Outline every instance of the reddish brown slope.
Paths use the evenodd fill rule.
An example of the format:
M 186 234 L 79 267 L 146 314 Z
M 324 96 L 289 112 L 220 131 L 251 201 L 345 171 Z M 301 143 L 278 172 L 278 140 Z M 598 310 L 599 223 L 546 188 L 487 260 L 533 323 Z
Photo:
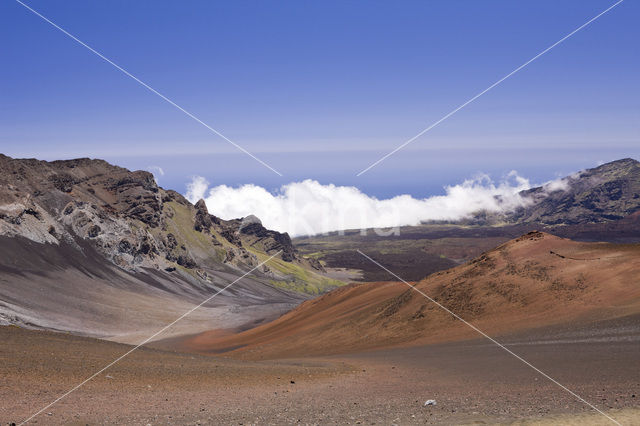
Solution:
M 492 335 L 577 320 L 611 318 L 640 312 L 640 245 L 616 245 L 604 243 L 580 243 L 541 233 L 531 233 L 500 246 L 465 265 L 432 275 L 417 284 L 417 288 L 465 319 Z M 272 323 L 232 336 L 221 337 L 217 332 L 202 333 L 183 342 L 183 349 L 220 353 L 249 358 L 268 358 L 333 353 L 342 353 L 371 348 L 452 340 L 478 336 L 473 331 L 405 284 L 391 283 L 354 284 L 305 303 Z

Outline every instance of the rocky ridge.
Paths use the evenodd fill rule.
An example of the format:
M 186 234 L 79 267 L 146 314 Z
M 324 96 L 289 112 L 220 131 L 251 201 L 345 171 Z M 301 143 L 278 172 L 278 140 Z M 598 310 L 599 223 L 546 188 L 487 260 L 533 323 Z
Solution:
M 79 247 L 78 239 L 89 241 L 109 260 L 124 270 L 136 270 L 143 268 L 174 270 L 178 267 L 194 269 L 214 263 L 222 263 L 246 269 L 260 263 L 261 254 L 276 255 L 283 261 L 318 270 L 322 267 L 301 257 L 294 248 L 288 235 L 265 229 L 258 220 L 251 219 L 250 223 L 241 219 L 226 221 L 210 214 L 203 199 L 193 205 L 176 191 L 163 189 L 157 185 L 152 174 L 145 171 L 130 171 L 103 161 L 85 158 L 50 162 L 31 159 L 14 159 L 0 154 L 0 235 L 24 237 L 39 243 L 58 244 L 64 242 Z M 262 272 L 269 272 L 265 264 Z
M 640 162 L 630 158 L 626 158 L 604 164 L 600 166 L 582 171 L 553 183 L 523 191 L 519 194 L 530 202 L 525 206 L 508 215 L 509 221 L 517 223 L 540 223 L 550 225 L 564 224 L 568 225 L 617 221 L 640 211 Z

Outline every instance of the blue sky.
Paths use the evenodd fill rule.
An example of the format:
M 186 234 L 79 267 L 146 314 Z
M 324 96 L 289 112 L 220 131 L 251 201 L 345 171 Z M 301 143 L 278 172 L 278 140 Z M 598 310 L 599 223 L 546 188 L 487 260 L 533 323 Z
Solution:
M 182 191 L 193 175 L 205 176 L 212 184 L 257 184 L 269 189 L 308 177 L 327 183 L 356 186 L 372 196 L 385 197 L 405 193 L 421 197 L 441 192 L 443 185 L 456 183 L 479 172 L 489 172 L 497 179 L 513 169 L 537 182 L 622 157 L 640 158 L 640 56 L 638 52 L 640 3 L 628 0 L 403 150 L 359 178 L 356 173 L 603 10 L 614 1 L 546 1 L 292 2 L 34 1 L 25 2 L 283 173 L 280 178 L 11 0 L 0 3 L 0 151 L 13 156 L 52 159 L 86 156 L 104 158 L 135 170 L 159 165 L 165 172 L 159 183 Z

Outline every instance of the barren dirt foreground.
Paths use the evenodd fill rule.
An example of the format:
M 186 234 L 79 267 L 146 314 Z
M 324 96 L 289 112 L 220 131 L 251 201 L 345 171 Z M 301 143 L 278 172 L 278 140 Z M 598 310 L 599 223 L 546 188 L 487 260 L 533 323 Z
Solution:
M 167 352 L 146 348 L 140 349 L 33 419 L 32 423 L 49 424 L 455 424 L 530 422 L 580 424 L 606 424 L 608 420 L 494 345 L 480 340 L 313 359 L 253 362 L 222 359 L 217 357 Z M 544 330 L 545 341 L 535 334 L 510 337 L 510 348 L 623 424 L 637 424 L 640 420 L 639 394 L 640 371 L 637 367 L 637 355 L 640 350 L 636 317 L 584 327 L 568 333 L 564 330 Z M 21 422 L 128 350 L 129 346 L 63 334 L 29 331 L 13 327 L 0 327 L 3 344 L 0 350 L 0 416 L 2 423 Z M 424 406 L 426 399 L 436 399 L 437 406 Z

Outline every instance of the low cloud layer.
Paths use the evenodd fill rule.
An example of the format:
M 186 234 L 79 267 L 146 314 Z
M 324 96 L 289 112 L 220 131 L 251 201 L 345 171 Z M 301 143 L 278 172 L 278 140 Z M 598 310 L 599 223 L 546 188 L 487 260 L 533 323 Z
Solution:
M 513 172 L 498 184 L 485 175 L 445 188 L 446 195 L 417 199 L 407 195 L 401 195 L 388 199 L 378 199 L 365 194 L 355 187 L 346 186 L 324 185 L 314 180 L 305 180 L 284 185 L 274 194 L 253 184 L 236 187 L 221 185 L 213 187 L 202 177 L 195 177 L 188 186 L 186 197 L 194 203 L 203 197 L 211 214 L 226 219 L 239 218 L 253 214 L 261 219 L 265 227 L 295 236 L 317 234 L 345 229 L 386 228 L 407 225 L 416 225 L 423 221 L 434 220 L 453 220 L 462 219 L 481 210 L 496 212 L 510 211 L 528 202 L 517 193 L 531 187 L 528 180 Z

